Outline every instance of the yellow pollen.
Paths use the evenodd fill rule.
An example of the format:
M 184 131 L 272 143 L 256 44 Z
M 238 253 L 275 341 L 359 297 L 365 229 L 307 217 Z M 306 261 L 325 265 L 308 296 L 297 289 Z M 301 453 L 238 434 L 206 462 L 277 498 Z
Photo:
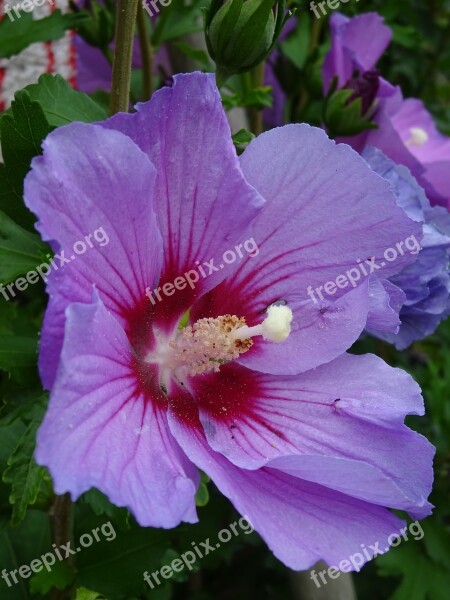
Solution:
M 172 350 L 170 361 L 172 368 L 187 367 L 189 375 L 196 375 L 211 371 L 218 372 L 221 364 L 235 359 L 250 349 L 253 344 L 252 338 L 239 339 L 233 338 L 233 333 L 246 325 L 245 318 L 229 314 L 215 318 L 208 318 L 200 319 L 191 326 L 185 327 L 176 338 L 169 343 Z

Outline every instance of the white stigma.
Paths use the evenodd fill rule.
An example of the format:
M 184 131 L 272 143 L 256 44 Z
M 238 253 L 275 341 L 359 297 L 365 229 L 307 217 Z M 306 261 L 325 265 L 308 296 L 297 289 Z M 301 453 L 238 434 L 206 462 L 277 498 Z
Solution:
M 291 324 L 293 317 L 292 310 L 286 306 L 273 305 L 268 308 L 266 319 L 259 325 L 251 327 L 245 326 L 239 328 L 232 332 L 234 339 L 245 339 L 260 335 L 266 340 L 271 342 L 280 343 L 286 340 L 289 336 L 291 332 Z
M 412 146 L 416 146 L 421 147 L 425 145 L 429 140 L 429 136 L 427 132 L 423 128 L 419 127 L 411 127 L 410 130 L 410 139 L 406 140 L 405 145 L 409 147 Z

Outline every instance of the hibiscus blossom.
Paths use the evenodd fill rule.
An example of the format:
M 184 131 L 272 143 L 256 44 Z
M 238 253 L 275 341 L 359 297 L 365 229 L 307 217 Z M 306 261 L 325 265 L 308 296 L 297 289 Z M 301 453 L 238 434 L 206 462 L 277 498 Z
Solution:
M 422 248 L 418 256 L 418 260 L 390 279 L 390 283 L 394 284 L 405 296 L 400 313 L 401 326 L 398 332 L 378 331 L 374 335 L 395 344 L 396 348 L 401 350 L 406 348 L 415 341 L 426 337 L 434 332 L 441 321 L 450 315 L 450 215 L 444 208 L 431 206 L 423 190 L 406 167 L 394 163 L 380 151 L 373 148 L 368 148 L 363 152 L 363 156 L 373 170 L 389 181 L 397 198 L 398 205 L 402 207 L 411 219 L 422 223 L 424 234 L 421 243 Z M 415 252 L 419 251 L 418 245 Z
M 36 461 L 50 469 L 56 493 L 70 492 L 74 499 L 93 486 L 105 492 L 114 503 L 129 508 L 142 526 L 169 527 L 196 521 L 195 494 L 199 481 L 198 468 L 206 472 L 242 515 L 246 514 L 277 557 L 290 567 L 304 570 L 320 558 L 332 564 L 360 549 L 360 543 L 385 542 L 402 524 L 387 508 L 406 510 L 419 519 L 430 512 L 432 445 L 403 424 L 405 415 L 424 413 L 419 387 L 405 372 L 391 368 L 374 356 L 355 356 L 344 353 L 364 329 L 370 308 L 368 280 L 353 289 L 340 289 L 330 301 L 314 304 L 305 290 L 337 276 L 363 257 L 381 257 L 385 248 L 421 229 L 397 207 L 388 183 L 373 172 L 351 148 L 331 142 L 323 131 L 302 124 L 276 129 L 254 140 L 239 161 L 236 155 L 213 75 L 176 75 L 173 86 L 158 91 L 149 103 L 138 105 L 136 114 L 120 114 L 101 124 L 71 124 L 52 133 L 44 143 L 44 155 L 35 159 L 25 187 L 26 203 L 38 216 L 38 231 L 60 252 L 102 224 L 110 239 L 108 246 L 94 248 L 49 276 L 49 302 L 42 333 L 39 369 L 45 386 L 51 389 L 50 405 L 37 437 Z M 224 257 L 252 238 L 260 249 L 227 266 Z M 178 277 L 207 263 L 212 267 L 193 285 L 182 286 Z M 394 274 L 414 258 L 407 254 L 385 267 L 386 276 Z M 162 302 L 150 302 L 145 290 L 163 289 Z M 189 310 L 189 326 L 180 327 Z
M 355 89 L 363 99 L 363 106 L 368 110 L 375 98 L 381 98 L 389 96 L 394 92 L 394 87 L 385 80 L 379 76 L 376 66 L 379 59 L 391 41 L 392 35 L 390 28 L 385 25 L 382 17 L 376 13 L 365 13 L 351 19 L 337 12 L 330 17 L 331 41 L 331 48 L 325 58 L 323 66 L 323 78 L 324 94 L 328 93 L 335 77 L 339 88 Z
M 42 73 L 60 74 L 74 86 L 76 82 L 77 64 L 73 32 L 67 32 L 62 39 L 32 44 L 16 55 L 9 58 L 0 58 L 0 111 L 6 110 L 10 105 L 16 91 L 28 85 L 36 82 Z M 47 17 L 56 9 L 60 9 L 64 12 L 69 11 L 69 0 L 53 0 L 52 5 L 48 2 L 33 6 L 32 15 L 33 19 L 41 19 Z M 0 20 L 7 19 L 15 24 L 21 18 L 12 10 L 14 6 L 18 7 L 18 14 L 24 14 L 19 3 L 0 0 Z
M 450 210 L 450 138 L 439 132 L 432 117 L 421 100 L 410 98 L 404 99 L 400 87 L 396 87 L 378 75 L 375 65 L 391 40 L 392 32 L 384 23 L 382 17 L 376 13 L 367 13 L 350 18 L 335 12 L 330 19 L 332 44 L 323 64 L 324 93 L 328 93 L 333 79 L 337 78 L 338 86 L 355 90 L 355 97 L 360 96 L 365 110 L 372 106 L 372 119 L 378 128 L 368 130 L 359 135 L 340 139 L 361 153 L 367 145 L 378 148 L 395 162 L 409 168 L 425 191 L 432 205 L 441 205 Z
M 375 118 L 378 128 L 362 135 L 361 140 L 364 145 L 377 147 L 397 163 L 408 167 L 424 189 L 431 204 L 443 206 L 450 211 L 450 137 L 439 132 L 432 117 L 421 100 L 413 98 L 403 98 L 400 88 L 397 88 L 396 93 L 381 103 Z

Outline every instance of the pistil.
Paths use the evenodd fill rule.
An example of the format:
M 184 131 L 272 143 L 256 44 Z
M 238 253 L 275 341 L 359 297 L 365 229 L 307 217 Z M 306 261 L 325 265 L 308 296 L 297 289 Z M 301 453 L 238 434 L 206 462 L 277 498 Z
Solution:
M 216 318 L 206 318 L 198 320 L 194 324 L 183 328 L 174 339 L 164 341 L 160 338 L 156 350 L 147 356 L 147 362 L 157 363 L 160 368 L 160 381 L 166 390 L 168 386 L 171 375 L 182 382 L 189 376 L 193 376 L 209 372 L 218 372 L 221 365 L 236 359 L 241 355 L 249 351 L 253 344 L 253 337 L 261 336 L 266 340 L 276 343 L 280 343 L 286 340 L 291 331 L 292 313 L 291 309 L 286 306 L 279 306 L 273 305 L 268 308 L 266 317 L 260 324 L 251 327 L 247 326 L 245 318 L 227 314 Z

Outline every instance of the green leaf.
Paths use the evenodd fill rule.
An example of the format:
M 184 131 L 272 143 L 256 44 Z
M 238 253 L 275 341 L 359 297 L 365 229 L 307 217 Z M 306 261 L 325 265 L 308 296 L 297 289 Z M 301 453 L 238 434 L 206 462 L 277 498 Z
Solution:
M 153 46 L 158 47 L 166 43 L 183 37 L 189 34 L 201 31 L 202 27 L 200 18 L 201 12 L 197 2 L 187 5 L 181 0 L 172 0 L 171 3 L 159 12 L 152 38 Z
M 18 225 L 0 210 L 0 282 L 7 283 L 14 280 L 17 276 L 34 270 L 38 265 L 42 263 L 42 259 L 48 247 L 42 242 L 39 236 L 24 229 Z M 1 294 L 9 299 L 13 297 L 11 291 L 3 290 L 0 283 Z M 27 281 L 26 283 L 20 282 L 20 287 L 25 287 L 31 284 Z M 17 289 L 14 285 L 12 293 L 17 294 Z M 33 283 L 37 282 L 29 276 Z
M 105 5 L 98 3 L 89 3 L 89 11 L 85 10 L 81 10 L 77 3 L 72 0 L 70 3 L 70 7 L 74 12 L 80 16 L 85 15 L 85 19 L 80 24 L 77 31 L 78 35 L 82 37 L 88 44 L 102 50 L 107 49 L 114 38 L 115 26 L 115 14 L 109 1 Z
M 310 17 L 305 13 L 298 21 L 298 25 L 292 33 L 280 45 L 281 51 L 300 71 L 304 68 L 308 55 L 310 36 Z
M 393 42 L 398 44 L 406 48 L 415 48 L 420 46 L 422 40 L 420 34 L 415 27 L 409 26 L 403 26 L 396 24 L 392 24 L 391 27 L 393 31 Z
M 209 500 L 209 492 L 207 486 L 204 482 L 201 482 L 196 494 L 195 498 L 196 506 L 201 507 L 205 506 L 208 504 Z
M 20 419 L 20 422 L 27 421 L 27 422 L 40 412 L 40 404 L 47 402 L 48 397 L 46 393 L 42 394 L 41 390 L 32 389 L 23 389 L 13 395 L 7 392 L 3 398 L 3 403 L 0 407 L 0 427 L 8 426 Z M 8 454 L 9 457 L 13 449 Z M 29 384 L 29 377 L 27 382 Z
M 245 129 L 242 129 L 232 136 L 232 139 L 234 144 L 238 150 L 242 150 L 256 137 L 253 133 Z
M 38 573 L 34 574 L 30 580 L 30 589 L 33 594 L 40 594 L 44 595 L 49 593 L 52 588 L 63 590 L 69 587 L 72 583 L 75 577 L 75 572 L 65 561 L 57 561 L 52 567 L 50 572 L 44 569 Z
M 249 107 L 253 107 L 261 109 L 272 106 L 272 86 L 264 86 L 262 87 L 254 88 L 241 94 L 223 95 L 222 100 L 224 108 L 227 110 L 238 106 L 247 108 Z
M 50 537 L 48 516 L 40 511 L 30 510 L 25 519 L 18 528 L 12 529 L 10 525 L 0 536 L 0 562 L 1 568 L 9 572 L 23 565 L 29 566 L 32 561 L 52 550 Z M 0 577 L 0 598 L 7 600 L 27 600 L 32 597 L 29 592 L 27 580 L 18 576 L 16 585 L 10 576 L 9 579 L 12 587 L 8 587 L 5 580 Z
M 116 524 L 118 524 L 120 529 L 124 531 L 130 529 L 130 513 L 124 508 L 118 507 L 112 504 L 106 496 L 96 488 L 92 488 L 82 496 L 82 500 L 91 507 L 92 510 L 97 516 L 104 515 L 114 520 Z
M 81 92 L 76 91 L 59 75 L 43 74 L 39 79 L 37 84 L 32 84 L 24 88 L 28 93 L 30 97 L 33 101 L 39 102 L 49 123 L 53 127 L 58 127 L 72 122 L 79 121 L 88 123 L 103 120 L 108 117 L 107 112 L 86 94 Z
M 0 58 L 8 58 L 19 53 L 33 43 L 56 40 L 63 37 L 67 29 L 73 29 L 86 19 L 85 15 L 63 14 L 60 9 L 53 11 L 50 16 L 38 20 L 34 20 L 32 14 L 21 11 L 18 18 L 12 10 L 9 18 L 5 17 L 0 23 Z
M 181 52 L 188 57 L 196 61 L 201 67 L 205 71 L 212 71 L 212 66 L 208 56 L 207 52 L 201 49 L 194 48 L 186 43 L 179 41 L 177 41 L 172 43 L 173 46 L 177 48 Z
M 85 588 L 79 588 L 77 591 L 75 600 L 97 600 L 101 598 L 101 597 L 97 592 L 91 591 Z
M 424 537 L 424 542 L 427 552 L 434 562 L 445 567 L 450 575 L 450 530 L 439 520 L 435 517 L 432 517 L 423 522 Z
M 0 166 L 0 205 L 2 210 L 12 219 L 28 229 L 33 228 L 34 217 L 23 203 L 23 180 L 30 168 L 32 158 L 41 153 L 41 143 L 51 130 L 40 104 L 32 100 L 26 91 L 20 91 L 15 94 L 15 98 L 9 111 L 3 115 L 0 121 L 0 132 L 2 152 L 5 164 Z
M 148 528 L 142 528 L 134 524 L 129 531 L 121 532 L 114 540 L 100 542 L 88 548 L 84 548 L 77 556 L 77 572 L 76 582 L 77 586 L 96 590 L 110 600 L 119 600 L 141 595 L 148 590 L 148 586 L 143 579 L 143 573 L 147 571 L 151 572 L 160 567 L 162 557 L 169 546 L 171 534 L 163 530 Z M 78 516 L 75 521 L 80 529 L 80 533 L 84 533 L 92 528 L 93 522 L 88 523 Z M 96 523 L 101 525 L 105 521 L 97 518 Z
M 40 490 L 41 484 L 46 476 L 46 470 L 35 463 L 34 458 L 34 453 L 36 442 L 36 433 L 40 422 L 37 418 L 30 423 L 19 441 L 17 446 L 7 462 L 8 466 L 3 475 L 3 482 L 11 484 L 12 488 L 10 498 L 10 502 L 13 506 L 12 524 L 17 525 L 24 519 L 28 506 L 36 502 Z
M 38 341 L 37 337 L 24 337 L 9 335 L 0 335 L 0 369 L 9 372 L 13 369 L 19 367 L 27 367 L 35 365 L 37 358 L 37 349 Z
M 402 576 L 401 583 L 389 600 L 447 600 L 450 586 L 450 572 L 432 561 L 423 551 L 423 546 L 417 541 L 412 539 L 407 542 L 381 556 L 377 557 L 376 562 L 381 576 Z

